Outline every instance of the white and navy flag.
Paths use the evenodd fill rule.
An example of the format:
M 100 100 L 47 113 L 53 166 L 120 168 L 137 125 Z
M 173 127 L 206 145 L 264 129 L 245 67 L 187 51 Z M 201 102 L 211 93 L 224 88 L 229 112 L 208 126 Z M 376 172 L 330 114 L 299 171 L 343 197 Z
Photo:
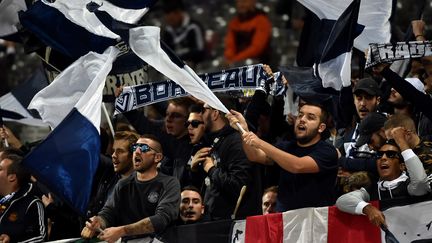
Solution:
M 137 23 L 142 17 L 157 0 L 152 0 L 126 1 L 113 0 L 107 1 L 76 0 L 72 1 L 66 0 L 58 0 L 51 2 L 46 0 L 36 1 L 26 12 L 21 12 L 19 16 L 21 24 L 38 38 L 45 44 L 71 58 L 76 59 L 86 54 L 90 51 L 101 53 L 108 47 L 118 44 L 121 40 L 120 36 L 108 29 L 93 11 L 95 7 L 102 11 L 106 12 L 114 19 L 127 23 Z
M 386 43 L 390 42 L 391 33 L 390 32 L 390 21 L 389 21 L 392 11 L 392 0 L 382 0 L 378 1 L 374 0 L 362 0 L 360 6 L 358 19 L 358 23 L 366 27 L 363 31 L 354 41 L 354 47 L 363 53 L 367 49 L 370 43 Z M 350 4 L 352 0 L 297 0 L 303 5 L 315 14 L 320 19 L 328 19 L 333 20 L 337 19 Z
M 116 47 L 110 47 L 102 54 L 91 52 L 76 61 L 64 71 L 48 86 L 37 94 L 29 106 L 38 110 L 43 120 L 54 129 L 44 140 L 25 157 L 23 164 L 30 169 L 31 173 L 51 191 L 69 204 L 80 214 L 85 215 L 91 191 L 93 178 L 99 163 L 100 145 L 99 126 L 100 128 L 102 95 L 106 77 L 111 68 L 113 63 L 119 52 Z
M 42 122 L 39 114 L 28 109 L 27 108 L 33 96 L 48 85 L 48 81 L 44 72 L 41 68 L 38 68 L 32 76 L 28 80 L 16 87 L 10 92 L 0 97 L 0 107 L 2 115 L 3 120 L 6 121 L 16 122 L 27 125 L 36 126 L 47 126 L 47 124 Z

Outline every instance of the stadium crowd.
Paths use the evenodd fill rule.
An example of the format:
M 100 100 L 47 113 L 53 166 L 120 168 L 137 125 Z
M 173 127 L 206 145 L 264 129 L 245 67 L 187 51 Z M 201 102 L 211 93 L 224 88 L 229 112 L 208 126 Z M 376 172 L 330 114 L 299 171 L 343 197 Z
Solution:
M 1 128 L 2 147 L 0 151 L 0 242 L 38 242 L 80 237 L 88 239 L 95 237 L 108 242 L 116 242 L 119 238 L 156 236 L 173 225 L 182 225 L 229 219 L 244 219 L 249 216 L 274 213 L 308 207 L 336 206 L 342 211 L 367 217 L 377 227 L 388 227 L 382 210 L 398 205 L 410 204 L 431 199 L 432 161 L 432 57 L 413 59 L 408 74 L 403 78 L 390 68 L 391 63 L 379 64 L 363 74 L 353 72 L 351 85 L 343 88 L 337 96 L 270 95 L 270 88 L 254 91 L 253 96 L 240 98 L 222 94 L 216 94 L 231 113 L 225 114 L 210 105 L 191 96 L 172 99 L 162 103 L 124 113 L 114 119 L 114 134 L 107 128 L 101 127 L 101 144 L 99 165 L 93 179 L 90 201 L 86 215 L 80 215 L 59 197 L 53 194 L 20 163 L 36 144 L 23 143 L 7 124 Z M 233 67 L 249 60 L 259 63 L 274 64 L 272 48 L 272 21 L 254 0 L 236 0 L 236 15 L 228 22 L 224 42 L 225 47 L 218 69 Z M 172 1 L 161 7 L 164 18 L 162 39 L 184 60 L 193 67 L 199 67 L 212 56 L 207 49 L 211 43 L 206 38 L 203 25 L 191 16 L 182 1 Z M 425 41 L 425 22 L 415 19 L 411 24 L 416 41 Z M 301 27 L 303 21 L 299 18 L 290 20 L 290 31 Z M 298 106 L 290 112 L 283 112 L 287 99 Z M 268 77 L 275 77 L 271 65 L 263 65 Z M 369 201 L 380 200 L 380 208 L 374 207 Z M 290 80 L 284 77 L 284 85 L 289 86 Z M 290 9 L 303 9 L 293 3 Z M 123 89 L 119 86 L 116 93 Z

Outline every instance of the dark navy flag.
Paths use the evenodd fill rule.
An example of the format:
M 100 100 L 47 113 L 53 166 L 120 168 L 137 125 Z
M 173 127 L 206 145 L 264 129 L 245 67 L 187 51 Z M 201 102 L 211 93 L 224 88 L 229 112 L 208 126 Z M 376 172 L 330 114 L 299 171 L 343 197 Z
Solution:
M 112 3 L 112 4 L 122 8 L 129 9 L 139 9 L 150 8 L 158 1 L 156 0 L 139 0 L 135 1 L 125 0 L 107 0 L 107 1 Z
M 44 72 L 42 69 L 37 69 L 30 79 L 15 88 L 10 92 L 0 97 L 0 106 L 2 110 L 3 116 L 4 121 L 11 121 L 34 126 L 47 126 L 41 119 L 38 114 L 27 109 L 27 107 L 34 96 L 42 89 L 48 85 L 48 81 Z
M 55 8 L 47 5 L 41 1 L 37 1 L 25 12 L 21 12 L 19 16 L 21 24 L 32 33 L 38 37 L 43 43 L 71 58 L 75 60 L 91 51 L 102 53 L 106 48 L 117 44 L 116 35 L 109 37 L 94 34 L 82 26 L 72 22 L 64 16 L 65 15 Z
M 103 54 L 99 54 L 91 52 L 79 59 L 57 77 L 54 82 L 38 93 L 33 99 L 31 103 L 40 113 L 44 121 L 50 124 L 54 129 L 43 142 L 36 147 L 25 157 L 23 164 L 30 169 L 31 173 L 51 191 L 66 202 L 80 214 L 85 215 L 91 191 L 93 178 L 99 162 L 100 142 L 99 130 L 101 117 L 102 94 L 106 77 L 111 68 L 113 62 L 119 52 L 115 47 L 110 47 Z

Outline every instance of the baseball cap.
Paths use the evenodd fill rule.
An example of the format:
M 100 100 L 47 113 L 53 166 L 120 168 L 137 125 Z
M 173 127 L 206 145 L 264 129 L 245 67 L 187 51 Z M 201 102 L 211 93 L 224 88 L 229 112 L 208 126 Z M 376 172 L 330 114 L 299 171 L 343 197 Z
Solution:
M 354 94 L 358 92 L 359 91 L 363 91 L 370 95 L 375 96 L 381 96 L 381 91 L 376 81 L 370 78 L 365 78 L 359 80 L 354 88 L 353 94 L 354 92 Z
M 419 91 L 423 93 L 424 93 L 424 85 L 420 79 L 416 78 L 406 78 L 405 80 L 407 81 Z
M 371 112 L 366 116 L 364 118 L 359 125 L 358 129 L 359 131 L 359 136 L 356 142 L 356 147 L 359 147 L 369 142 L 373 133 L 378 131 L 383 127 L 385 122 L 387 118 L 384 114 L 375 112 Z

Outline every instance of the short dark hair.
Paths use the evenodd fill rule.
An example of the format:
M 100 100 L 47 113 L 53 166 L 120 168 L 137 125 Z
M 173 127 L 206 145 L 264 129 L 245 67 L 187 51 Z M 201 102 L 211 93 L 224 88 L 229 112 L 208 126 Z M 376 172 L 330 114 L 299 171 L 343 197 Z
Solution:
M 406 115 L 402 114 L 394 114 L 396 115 L 392 115 L 384 124 L 384 128 L 385 130 L 398 127 L 403 127 L 414 132 L 416 132 L 416 127 L 414 122 L 412 118 Z
M 20 156 L 16 154 L 7 154 L 4 159 L 2 160 L 7 159 L 11 161 L 11 163 L 8 167 L 7 172 L 7 174 L 16 174 L 17 178 L 18 185 L 21 186 L 29 182 L 30 182 L 30 174 L 26 168 L 22 166 L 22 163 L 23 157 Z
M 318 107 L 321 109 L 320 122 L 323 123 L 328 124 L 328 120 L 330 116 L 328 111 L 325 107 L 324 105 L 318 103 L 312 102 L 307 102 L 300 105 L 299 109 L 305 105 L 313 106 Z
M 157 143 L 155 149 L 159 150 L 158 152 L 163 154 L 163 150 L 162 145 L 160 141 L 155 135 L 151 134 L 144 134 L 139 137 L 142 138 L 143 138 L 152 140 Z
M 203 111 L 204 110 L 202 105 L 196 104 L 192 104 L 189 108 L 189 113 L 202 113 Z
M 182 192 L 186 190 L 197 192 L 201 197 L 202 199 L 202 196 L 200 190 L 196 187 L 192 185 L 188 185 L 184 187 L 183 187 L 181 191 Z
M 117 131 L 114 136 L 114 140 L 125 140 L 129 142 L 128 147 L 130 147 L 138 140 L 140 136 L 136 133 L 131 131 Z
M 269 192 L 278 193 L 278 186 L 273 186 L 266 188 L 263 193 L 263 195 L 264 195 Z

